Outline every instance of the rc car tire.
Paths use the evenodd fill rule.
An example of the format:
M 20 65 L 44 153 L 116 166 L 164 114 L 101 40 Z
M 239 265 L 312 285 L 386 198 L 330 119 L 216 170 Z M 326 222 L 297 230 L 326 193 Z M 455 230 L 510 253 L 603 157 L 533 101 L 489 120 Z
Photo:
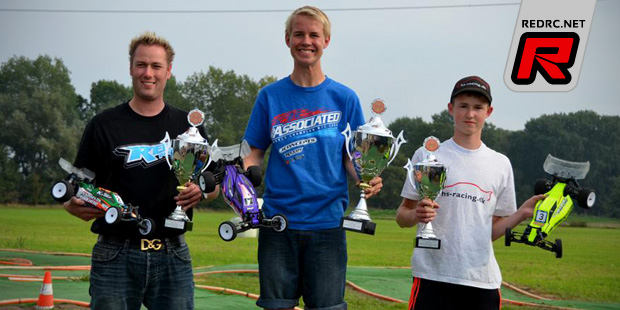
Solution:
M 225 241 L 231 241 L 235 239 L 237 235 L 237 230 L 235 226 L 232 222 L 228 221 L 221 223 L 219 226 L 218 232 L 221 239 Z
M 66 181 L 62 180 L 54 184 L 51 190 L 51 194 L 54 200 L 58 202 L 63 203 L 69 200 L 74 195 L 74 191 L 72 186 L 71 185 L 71 184 Z
M 118 223 L 121 219 L 120 213 L 118 208 L 114 207 L 109 207 L 105 213 L 105 219 L 106 223 L 110 224 L 114 224 Z
M 155 227 L 155 222 L 150 218 L 144 218 L 139 224 L 139 231 L 141 235 L 146 236 L 150 234 L 154 231 Z
M 551 182 L 548 180 L 544 179 L 540 179 L 536 181 L 534 190 L 534 194 L 537 195 L 544 194 L 548 192 L 551 188 Z
M 214 191 L 216 186 L 215 178 L 212 172 L 210 171 L 205 171 L 199 175 L 198 180 L 198 184 L 203 193 L 209 193 Z
M 254 187 L 258 187 L 261 185 L 262 181 L 261 170 L 259 166 L 249 166 L 247 170 L 246 175 Z
M 288 222 L 287 218 L 283 215 L 279 214 L 277 214 L 272 217 L 272 221 L 278 225 L 276 225 L 273 226 L 273 230 L 277 232 L 281 232 L 285 230 L 286 230 L 287 226 L 288 226 Z
M 562 258 L 563 253 L 562 244 L 562 240 L 560 239 L 556 239 L 555 242 L 555 246 L 556 258 Z
M 586 188 L 582 189 L 580 189 L 578 193 L 577 202 L 580 207 L 586 209 L 590 209 L 594 204 L 596 200 L 596 195 L 595 193 L 592 189 Z
M 511 228 L 506 228 L 505 233 L 505 246 L 509 247 L 510 246 L 511 246 L 512 237 L 512 233 Z

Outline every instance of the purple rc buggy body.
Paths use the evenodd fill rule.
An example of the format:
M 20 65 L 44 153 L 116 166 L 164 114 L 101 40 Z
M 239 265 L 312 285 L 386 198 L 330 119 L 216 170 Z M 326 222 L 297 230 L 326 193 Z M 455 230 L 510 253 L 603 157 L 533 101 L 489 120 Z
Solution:
M 243 170 L 243 158 L 249 154 L 250 148 L 245 140 L 241 144 L 225 147 L 212 146 L 211 156 L 215 167 L 211 176 L 211 172 L 207 171 L 199 176 L 199 186 L 207 188 L 220 184 L 222 193 L 225 201 L 242 220 L 237 224 L 230 221 L 226 221 L 220 224 L 218 229 L 219 235 L 224 241 L 231 241 L 235 239 L 237 234 L 254 228 L 263 227 L 271 228 L 278 232 L 284 231 L 287 227 L 288 221 L 284 215 L 277 214 L 270 218 L 266 218 L 259 204 L 255 187 L 260 185 L 261 181 L 260 167 L 256 166 L 248 167 L 247 171 Z

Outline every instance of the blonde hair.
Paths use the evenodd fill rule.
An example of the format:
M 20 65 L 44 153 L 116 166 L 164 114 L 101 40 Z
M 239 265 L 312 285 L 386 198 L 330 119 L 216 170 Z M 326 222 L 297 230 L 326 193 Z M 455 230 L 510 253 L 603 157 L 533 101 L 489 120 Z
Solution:
M 331 37 L 331 24 L 326 14 L 318 8 L 313 6 L 306 6 L 299 8 L 292 12 L 287 19 L 285 25 L 285 33 L 286 37 L 290 37 L 292 28 L 292 24 L 293 20 L 296 16 L 301 15 L 309 17 L 314 19 L 322 23 L 325 37 Z
M 132 39 L 132 40 L 129 46 L 129 52 L 130 64 L 132 64 L 136 49 L 141 45 L 147 45 L 151 46 L 154 45 L 158 45 L 165 49 L 168 64 L 171 64 L 173 61 L 175 53 L 169 41 L 162 37 L 157 36 L 155 32 L 147 31 Z

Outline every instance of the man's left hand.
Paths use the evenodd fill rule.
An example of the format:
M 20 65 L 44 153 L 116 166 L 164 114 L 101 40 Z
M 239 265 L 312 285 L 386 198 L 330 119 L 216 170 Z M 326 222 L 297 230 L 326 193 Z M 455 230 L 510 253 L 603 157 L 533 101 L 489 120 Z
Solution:
M 191 208 L 195 207 L 201 200 L 203 196 L 202 197 L 202 192 L 196 184 L 192 182 L 188 182 L 183 186 L 187 187 L 175 197 L 175 202 L 176 200 L 177 205 L 181 206 L 184 211 L 186 211 Z
M 381 177 L 375 177 L 370 181 L 369 182 L 370 188 L 366 188 L 364 191 L 365 195 L 365 198 L 368 199 L 378 194 L 381 190 L 383 186 Z

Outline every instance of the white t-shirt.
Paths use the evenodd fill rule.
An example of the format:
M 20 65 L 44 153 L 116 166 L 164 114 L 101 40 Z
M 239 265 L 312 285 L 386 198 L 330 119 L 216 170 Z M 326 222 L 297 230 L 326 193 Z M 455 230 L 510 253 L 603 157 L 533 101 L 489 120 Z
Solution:
M 476 150 L 470 150 L 460 147 L 451 139 L 442 143 L 435 155 L 438 162 L 445 164 L 448 168 L 445 187 L 436 200 L 440 207 L 432 224 L 435 234 L 442 241 L 440 250 L 419 248 L 415 249 L 411 260 L 413 276 L 420 278 L 487 289 L 495 289 L 501 286 L 501 274 L 494 254 L 491 237 L 493 216 L 508 216 L 516 211 L 516 203 L 513 173 L 509 158 L 487 147 L 484 143 Z M 407 177 L 400 196 L 413 200 L 420 200 L 420 196 Z M 429 153 L 423 148 L 419 148 L 412 157 L 413 164 L 423 161 Z M 419 230 L 422 225 L 417 225 Z

